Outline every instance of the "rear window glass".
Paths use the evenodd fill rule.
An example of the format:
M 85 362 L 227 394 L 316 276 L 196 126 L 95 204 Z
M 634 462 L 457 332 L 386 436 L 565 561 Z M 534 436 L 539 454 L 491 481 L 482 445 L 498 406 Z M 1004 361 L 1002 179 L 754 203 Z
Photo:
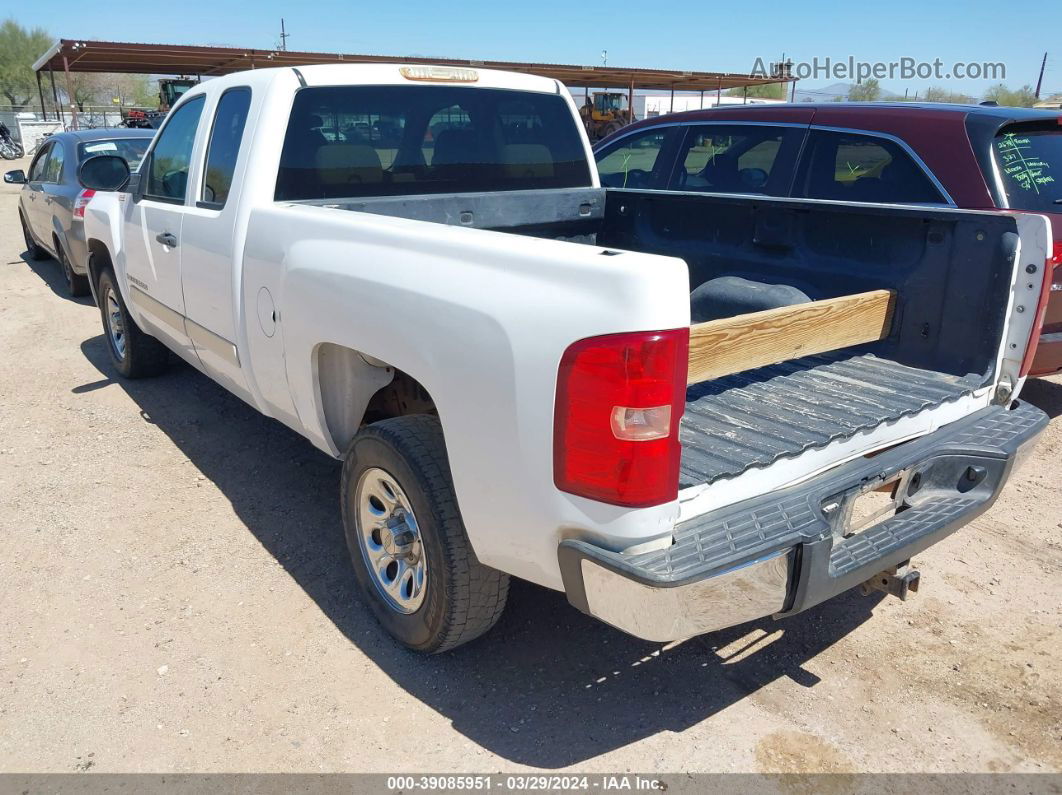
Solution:
M 1062 130 L 1056 122 L 1052 121 L 1047 125 L 1033 125 L 1005 128 L 994 141 L 993 152 L 1009 207 L 1029 211 L 1062 212 Z
M 795 197 L 875 203 L 944 203 L 944 199 L 919 165 L 895 142 L 878 136 L 818 130 L 813 130 L 809 136 L 798 175 Z
M 580 133 L 566 101 L 559 95 L 436 85 L 432 86 L 356 86 L 304 88 L 296 94 L 286 135 L 275 194 L 276 200 L 287 200 L 580 187 L 592 184 Z
M 151 138 L 122 138 L 120 139 L 85 142 L 78 144 L 78 161 L 82 162 L 90 157 L 98 155 L 118 155 L 127 161 L 131 171 L 136 171 L 151 141 Z

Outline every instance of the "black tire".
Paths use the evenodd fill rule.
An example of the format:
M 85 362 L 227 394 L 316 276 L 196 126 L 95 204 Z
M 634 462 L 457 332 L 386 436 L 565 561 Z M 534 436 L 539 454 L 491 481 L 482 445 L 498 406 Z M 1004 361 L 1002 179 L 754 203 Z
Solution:
M 350 443 L 344 465 L 341 486 L 342 515 L 348 546 L 360 590 L 381 624 L 395 639 L 412 650 L 429 653 L 444 652 L 474 639 L 491 629 L 504 611 L 509 585 L 508 575 L 478 563 L 468 540 L 456 501 L 441 426 L 436 416 L 412 415 L 380 421 L 361 430 Z M 427 565 L 423 602 L 415 612 L 403 613 L 391 606 L 382 596 L 362 551 L 357 521 L 356 488 L 363 473 L 374 468 L 385 470 L 397 483 L 409 501 L 416 520 Z
M 49 256 L 48 252 L 42 247 L 38 245 L 30 230 L 22 213 L 20 211 L 19 216 L 22 227 L 27 252 L 31 260 L 37 261 L 46 260 Z
M 108 268 L 101 272 L 98 284 L 98 297 L 105 340 L 112 362 L 119 373 L 126 378 L 133 379 L 160 375 L 169 368 L 169 351 L 161 342 L 139 329 L 130 315 L 115 281 L 114 273 Z M 112 329 L 112 314 L 118 315 L 122 329 L 117 333 L 117 323 Z
M 88 295 L 90 292 L 89 280 L 87 275 L 77 274 L 73 269 L 62 245 L 56 242 L 56 249 L 58 253 L 58 260 L 62 269 L 64 277 L 66 281 L 68 294 L 72 297 L 82 297 Z

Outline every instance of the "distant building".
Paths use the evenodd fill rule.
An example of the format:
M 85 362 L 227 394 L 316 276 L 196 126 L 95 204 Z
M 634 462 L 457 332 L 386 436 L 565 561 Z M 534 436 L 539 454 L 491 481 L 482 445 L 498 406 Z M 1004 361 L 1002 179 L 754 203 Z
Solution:
M 1062 109 L 1062 94 L 1055 94 L 1034 103 L 1034 107 L 1039 108 L 1058 109 Z
M 634 110 L 636 119 L 650 118 L 668 113 L 711 108 L 723 105 L 740 105 L 746 102 L 745 97 L 724 95 L 717 98 L 716 92 L 705 92 L 702 99 L 701 95 L 681 94 L 676 93 L 672 101 L 671 93 L 657 93 L 637 94 L 634 98 Z M 780 100 L 748 97 L 747 104 L 779 104 L 785 100 Z

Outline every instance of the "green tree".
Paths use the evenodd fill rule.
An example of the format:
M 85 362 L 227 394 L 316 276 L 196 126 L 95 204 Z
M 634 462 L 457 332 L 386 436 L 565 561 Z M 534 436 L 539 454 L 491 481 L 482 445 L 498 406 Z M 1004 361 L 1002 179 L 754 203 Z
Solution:
M 961 93 L 947 90 L 941 87 L 931 87 L 926 90 L 923 101 L 932 102 L 967 104 L 972 104 L 975 100 L 971 97 Z
M 124 107 L 143 106 L 153 107 L 158 105 L 157 91 L 152 90 L 151 83 L 146 75 L 72 72 L 69 83 L 74 93 L 73 99 L 79 110 L 84 110 L 88 106 L 120 106 Z M 65 98 L 67 82 L 65 78 L 61 81 L 60 92 Z M 119 99 L 118 103 L 113 102 L 115 98 Z
M 26 29 L 10 18 L 0 24 L 0 93 L 11 105 L 20 105 L 27 104 L 37 92 L 36 78 L 31 66 L 47 49 L 53 42 L 48 33 L 42 28 Z
M 788 84 L 780 83 L 771 83 L 751 86 L 747 87 L 747 96 L 751 98 L 785 99 Z M 745 89 L 740 87 L 735 87 L 727 91 L 727 95 L 739 97 L 745 96 Z
M 1008 89 L 1005 84 L 1001 83 L 987 90 L 984 95 L 985 101 L 994 101 L 1000 106 L 1023 107 L 1032 107 L 1036 101 L 1035 95 L 1030 85 L 1025 85 L 1021 88 L 1016 90 Z
M 881 88 L 877 79 L 871 78 L 854 85 L 850 88 L 848 96 L 848 101 L 859 102 L 872 102 L 878 100 L 881 94 Z

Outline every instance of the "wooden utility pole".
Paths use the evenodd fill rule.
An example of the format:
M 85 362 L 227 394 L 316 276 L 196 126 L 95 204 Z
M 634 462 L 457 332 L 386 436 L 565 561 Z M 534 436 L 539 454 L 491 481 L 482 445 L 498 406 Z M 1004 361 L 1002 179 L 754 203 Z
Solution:
M 1035 99 L 1040 99 L 1042 85 L 1046 64 L 1047 56 L 1047 52 L 1045 52 L 1043 58 L 1036 86 L 1035 95 Z
M 281 29 L 279 49 L 282 51 L 286 51 L 286 39 L 291 35 L 286 33 L 285 24 L 284 18 L 281 18 Z

